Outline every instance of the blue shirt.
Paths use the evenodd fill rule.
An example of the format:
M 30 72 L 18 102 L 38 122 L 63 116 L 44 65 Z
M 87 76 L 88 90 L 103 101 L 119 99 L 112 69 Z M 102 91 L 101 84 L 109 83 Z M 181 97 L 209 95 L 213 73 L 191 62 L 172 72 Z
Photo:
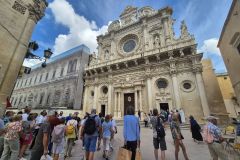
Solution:
M 219 139 L 222 135 L 221 130 L 218 128 L 220 127 L 218 127 L 212 123 L 210 122 L 208 122 L 208 126 L 207 126 L 209 130 L 209 131 L 213 136 L 215 141 L 219 141 Z
M 127 141 L 133 141 L 140 140 L 140 131 L 139 120 L 136 116 L 132 115 L 128 115 L 124 116 L 124 126 L 123 130 L 124 140 Z
M 104 121 L 102 125 L 103 133 L 103 137 L 105 138 L 106 137 L 110 137 L 111 135 L 112 122 L 110 121 L 108 122 Z

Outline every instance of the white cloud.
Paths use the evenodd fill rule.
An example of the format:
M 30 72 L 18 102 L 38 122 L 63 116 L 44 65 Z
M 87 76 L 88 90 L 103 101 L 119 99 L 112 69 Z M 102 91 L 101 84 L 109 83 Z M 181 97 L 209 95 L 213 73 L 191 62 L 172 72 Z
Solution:
M 202 52 L 206 53 L 217 54 L 218 56 L 222 56 L 221 55 L 219 48 L 217 48 L 218 40 L 217 38 L 213 38 L 205 40 L 204 40 L 202 48 L 201 46 L 199 51 Z
M 54 54 L 58 54 L 74 47 L 78 45 L 83 44 L 87 45 L 90 49 L 92 51 L 96 51 L 97 45 L 96 37 L 101 34 L 104 34 L 107 30 L 107 26 L 103 26 L 99 29 L 94 21 L 89 21 L 84 17 L 80 15 L 77 14 L 74 10 L 71 4 L 65 0 L 54 0 L 53 2 L 49 4 L 49 6 L 52 12 L 55 19 L 56 23 L 63 25 L 69 29 L 69 33 L 67 34 L 60 34 L 55 40 L 54 50 Z
M 31 67 L 39 63 L 40 63 L 44 62 L 37 59 L 25 59 L 23 63 L 23 66 L 27 67 Z

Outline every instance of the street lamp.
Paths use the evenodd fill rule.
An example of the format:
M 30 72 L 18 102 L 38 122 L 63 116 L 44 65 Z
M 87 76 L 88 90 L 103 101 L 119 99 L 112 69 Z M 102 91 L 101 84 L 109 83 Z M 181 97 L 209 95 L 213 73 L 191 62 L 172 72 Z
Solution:
M 28 59 L 35 59 L 44 60 L 43 64 L 42 62 L 42 66 L 44 69 L 47 65 L 46 63 L 47 59 L 49 59 L 52 55 L 53 54 L 50 48 L 49 48 L 46 50 L 44 50 L 44 57 L 40 57 L 32 53 L 32 51 L 34 51 L 38 49 L 39 47 L 37 43 L 37 42 L 34 41 L 29 43 L 27 52 L 25 58 Z M 29 70 L 31 70 L 30 67 Z

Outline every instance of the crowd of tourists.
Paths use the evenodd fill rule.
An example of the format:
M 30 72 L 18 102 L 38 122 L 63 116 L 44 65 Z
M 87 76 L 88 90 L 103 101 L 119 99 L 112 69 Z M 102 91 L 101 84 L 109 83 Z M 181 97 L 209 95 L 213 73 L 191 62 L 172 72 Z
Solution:
M 31 108 L 26 107 L 23 113 L 21 112 L 15 113 L 11 111 L 8 111 L 0 117 L 0 152 L 1 160 L 24 160 L 30 156 L 30 160 L 41 160 L 48 157 L 52 157 L 53 160 L 58 160 L 61 153 L 64 153 L 64 158 L 71 157 L 72 155 L 72 149 L 77 139 L 82 140 L 82 149 L 85 150 L 85 156 L 86 160 L 94 160 L 94 151 L 100 151 L 102 145 L 103 158 L 107 160 L 109 159 L 110 153 L 113 149 L 114 135 L 118 133 L 116 122 L 111 114 L 107 115 L 104 118 L 100 113 L 97 116 L 96 109 L 92 109 L 90 113 L 86 113 L 82 120 L 76 112 L 65 117 L 64 118 L 62 110 L 59 114 L 57 111 L 48 111 L 44 110 L 39 114 L 31 112 Z M 165 160 L 167 147 L 165 138 L 166 134 L 165 131 L 166 125 L 169 125 L 171 132 L 175 148 L 175 160 L 179 160 L 178 156 L 180 149 L 182 150 L 185 160 L 189 160 L 185 145 L 183 142 L 184 138 L 181 132 L 180 125 L 186 122 L 184 114 L 177 110 L 169 112 L 162 110 L 159 113 L 158 109 L 154 109 L 148 114 L 144 114 L 143 120 L 145 123 L 145 127 L 151 126 L 153 133 L 153 142 L 155 159 L 158 160 L 159 149 L 161 152 L 161 160 Z M 213 116 L 207 117 L 208 122 L 202 129 L 192 115 L 189 119 L 192 138 L 198 143 L 203 141 L 207 143 L 210 153 L 214 160 L 220 159 L 227 159 L 226 154 L 221 150 L 223 139 L 221 131 L 217 125 L 217 118 Z M 124 142 L 123 147 L 131 152 L 131 160 L 135 160 L 137 154 L 140 149 L 140 142 L 141 126 L 140 128 L 141 112 L 136 117 L 134 108 L 128 106 L 124 119 L 123 134 Z

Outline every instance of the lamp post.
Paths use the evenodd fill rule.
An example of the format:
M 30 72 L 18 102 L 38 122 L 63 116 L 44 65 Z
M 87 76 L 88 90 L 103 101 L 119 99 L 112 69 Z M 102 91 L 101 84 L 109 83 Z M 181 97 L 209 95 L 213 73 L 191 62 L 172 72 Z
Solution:
M 44 55 L 43 57 L 39 57 L 39 56 L 33 54 L 32 51 L 34 51 L 38 49 L 39 48 L 38 44 L 34 41 L 32 42 L 30 42 L 28 48 L 25 58 L 28 59 L 35 59 L 44 60 L 43 64 L 42 62 L 42 67 L 45 68 L 47 64 L 46 63 L 47 59 L 49 59 L 52 55 L 53 54 L 50 48 L 49 48 L 45 50 L 44 51 Z

